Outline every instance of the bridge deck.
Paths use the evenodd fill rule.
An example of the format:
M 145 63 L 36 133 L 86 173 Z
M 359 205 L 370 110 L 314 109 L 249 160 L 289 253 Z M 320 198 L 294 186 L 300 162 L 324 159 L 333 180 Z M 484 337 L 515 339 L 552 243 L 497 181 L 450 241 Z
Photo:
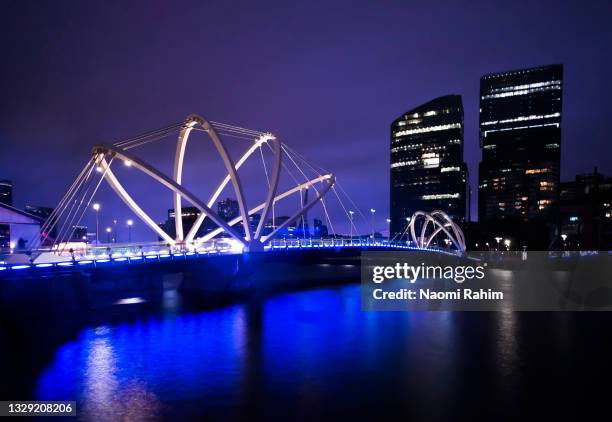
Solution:
M 47 271 L 55 269 L 66 269 L 72 267 L 103 267 L 120 265 L 141 264 L 151 262 L 158 262 L 196 259 L 200 257 L 206 257 L 224 255 L 238 255 L 244 253 L 230 248 L 225 249 L 182 251 L 174 251 L 164 250 L 155 252 L 127 253 L 115 253 L 91 255 L 75 256 L 66 256 L 56 262 L 7 263 L 0 263 L 0 275 L 20 271 Z M 449 251 L 437 248 L 429 248 L 425 249 L 399 243 L 379 242 L 359 242 L 340 244 L 287 242 L 269 245 L 264 248 L 264 253 L 271 253 L 286 250 L 326 250 L 358 249 L 367 250 L 371 249 L 384 250 L 415 250 L 448 253 Z

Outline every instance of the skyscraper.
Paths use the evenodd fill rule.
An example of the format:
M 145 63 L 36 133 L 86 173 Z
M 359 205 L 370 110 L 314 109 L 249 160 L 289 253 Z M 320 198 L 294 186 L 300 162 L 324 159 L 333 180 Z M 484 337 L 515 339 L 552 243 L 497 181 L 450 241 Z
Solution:
M 459 221 L 466 219 L 467 168 L 463 160 L 463 107 L 460 95 L 449 95 L 437 98 L 405 113 L 391 124 L 391 157 L 390 172 L 391 190 L 390 225 L 391 237 L 403 233 L 407 224 L 407 219 L 417 210 L 431 211 L 441 209 Z
M 12 191 L 13 185 L 11 181 L 9 180 L 0 180 L 0 202 L 10 206 L 14 205 L 13 204 Z
M 479 220 L 515 219 L 526 221 L 542 220 L 553 223 L 559 192 L 561 125 L 562 93 L 563 70 L 562 65 L 551 65 L 512 71 L 482 76 L 480 82 L 480 145 L 482 149 L 482 160 L 479 167 Z

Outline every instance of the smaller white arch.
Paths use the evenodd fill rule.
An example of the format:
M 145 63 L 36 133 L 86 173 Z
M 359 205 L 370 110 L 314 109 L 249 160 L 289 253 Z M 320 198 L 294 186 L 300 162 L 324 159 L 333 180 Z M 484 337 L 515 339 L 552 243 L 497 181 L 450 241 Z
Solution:
M 444 212 L 440 210 L 436 210 L 429 213 L 422 211 L 416 211 L 412 216 L 409 225 L 411 239 L 417 247 L 423 249 L 427 248 L 440 232 L 444 233 L 458 251 L 464 253 L 466 249 L 465 237 L 460 227 Z M 416 227 L 417 223 L 422 221 L 422 224 L 419 235 L 416 234 Z M 428 235 L 428 229 L 431 224 L 432 230 Z

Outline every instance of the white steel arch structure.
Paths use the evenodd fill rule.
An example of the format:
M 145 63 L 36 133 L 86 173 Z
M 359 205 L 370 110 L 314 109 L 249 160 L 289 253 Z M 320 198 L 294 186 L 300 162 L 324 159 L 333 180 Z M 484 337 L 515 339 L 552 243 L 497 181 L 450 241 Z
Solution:
M 412 216 L 408 228 L 410 232 L 411 239 L 418 248 L 428 248 L 431 243 L 439 233 L 444 233 L 448 239 L 461 254 L 466 251 L 465 237 L 460 227 L 444 212 L 439 209 L 429 213 L 422 211 L 416 211 Z M 416 224 L 422 224 L 419 234 L 417 234 Z
M 223 142 L 211 124 L 198 115 L 190 115 L 183 124 L 178 137 L 175 156 L 173 178 L 168 177 L 147 163 L 117 145 L 111 146 L 100 145 L 93 148 L 94 163 L 101 168 L 104 178 L 127 206 L 148 226 L 169 244 L 174 245 L 192 241 L 205 218 L 210 217 L 218 228 L 205 236 L 202 241 L 208 240 L 224 231 L 243 244 L 246 250 L 262 250 L 265 243 L 315 205 L 331 189 L 335 182 L 334 174 L 329 173 L 307 181 L 289 190 L 277 195 L 277 191 L 282 161 L 282 151 L 281 144 L 274 135 L 267 133 L 258 137 L 236 163 L 234 163 Z M 185 237 L 181 218 L 175 218 L 176 239 L 174 239 L 155 223 L 130 195 L 114 174 L 110 164 L 115 158 L 146 174 L 173 192 L 175 215 L 180 216 L 182 212 L 182 200 L 185 199 L 199 209 L 201 213 Z M 199 127 L 208 134 L 222 159 L 228 173 L 207 202 L 201 200 L 181 185 L 186 146 L 192 129 Z M 274 155 L 274 164 L 265 201 L 249 210 L 246 203 L 238 171 L 242 164 L 263 144 L 269 142 Z M 325 183 L 324 187 L 319 190 L 315 198 L 303 206 L 288 219 L 264 237 L 263 232 L 267 218 L 274 203 L 286 197 L 316 184 Z M 235 191 L 240 212 L 239 217 L 227 222 L 211 209 L 220 194 L 230 181 Z M 263 212 L 258 225 L 253 234 L 247 217 L 259 211 Z M 243 238 L 232 226 L 242 222 L 245 234 Z

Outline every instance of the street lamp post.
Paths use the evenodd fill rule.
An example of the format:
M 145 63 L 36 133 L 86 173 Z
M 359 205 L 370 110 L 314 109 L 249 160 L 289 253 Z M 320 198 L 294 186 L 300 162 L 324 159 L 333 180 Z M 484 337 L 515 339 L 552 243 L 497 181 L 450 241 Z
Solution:
M 133 220 L 129 219 L 128 221 L 127 219 L 128 233 L 128 242 L 131 243 L 131 233 L 133 222 Z
M 114 229 L 113 242 L 116 243 L 117 243 L 117 219 L 113 219 L 113 225 Z
M 407 222 L 405 231 L 404 232 L 408 233 L 408 228 L 409 226 L 411 221 L 411 217 L 406 217 L 406 222 Z M 407 234 L 407 243 L 410 243 L 410 234 Z M 403 238 L 403 233 L 402 236 Z M 401 237 L 400 240 L 401 242 Z
M 372 242 L 374 239 L 375 232 L 374 229 L 374 218 L 376 210 L 372 208 L 371 210 L 370 208 L 371 216 L 371 236 Z
M 350 223 L 350 244 L 352 247 L 353 243 L 353 217 L 354 213 L 353 211 L 349 211 Z
M 98 203 L 94 203 L 92 207 L 94 209 L 96 218 L 96 244 L 99 243 L 99 216 L 100 204 Z
M 391 238 L 390 234 L 391 236 L 390 227 L 391 219 L 389 218 L 386 219 L 387 224 L 388 234 L 388 243 L 390 243 Z
M 497 251 L 499 251 L 499 247 L 500 241 L 503 239 L 500 237 L 495 237 L 494 239 L 496 240 L 497 244 Z
M 506 245 L 507 251 L 509 251 L 511 243 L 511 240 L 509 239 L 505 239 L 504 242 L 505 247 Z
M 110 242 L 110 238 L 112 230 L 110 227 L 108 227 L 106 228 L 107 238 L 107 244 L 108 244 L 112 243 Z
M 567 249 L 566 248 L 566 244 L 567 234 L 562 234 L 561 237 L 563 241 L 563 250 Z

